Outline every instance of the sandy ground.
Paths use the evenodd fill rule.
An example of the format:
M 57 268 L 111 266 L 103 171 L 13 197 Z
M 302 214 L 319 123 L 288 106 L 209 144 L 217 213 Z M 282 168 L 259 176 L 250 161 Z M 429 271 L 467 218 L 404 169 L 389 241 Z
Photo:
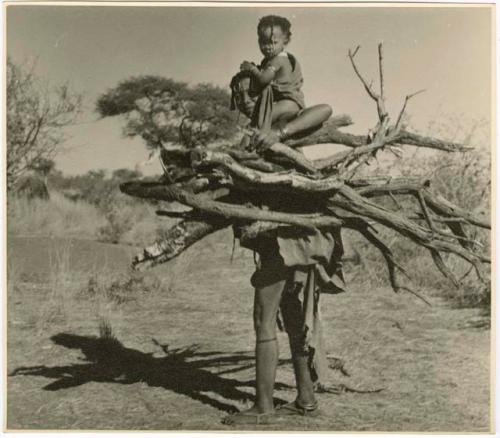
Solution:
M 230 236 L 222 232 L 195 246 L 169 265 L 156 268 L 146 275 L 163 281 L 157 290 L 136 290 L 122 302 L 99 302 L 85 293 L 86 278 L 105 267 L 107 271 L 127 275 L 125 269 L 135 249 L 87 241 L 37 238 L 10 238 L 8 244 L 9 279 L 8 298 L 8 429 L 80 429 L 233 430 L 221 424 L 221 419 L 230 412 L 250 405 L 254 392 L 252 309 L 253 292 L 248 281 L 253 269 L 252 254 L 236 247 L 233 262 L 227 242 Z M 490 430 L 490 330 L 483 327 L 484 318 L 476 309 L 455 309 L 428 290 L 434 307 L 428 307 L 410 295 L 396 295 L 389 288 L 373 290 L 366 279 L 351 278 L 349 293 L 321 297 L 328 353 L 344 362 L 348 377 L 332 369 L 328 378 L 330 384 L 342 384 L 349 389 L 364 391 L 383 389 L 376 393 L 349 392 L 318 394 L 323 415 L 317 418 L 290 417 L 265 426 L 248 426 L 252 430 L 406 431 L 484 432 Z M 276 389 L 277 402 L 294 400 L 293 376 L 286 336 L 280 333 L 281 356 Z M 111 327 L 116 340 L 99 339 L 99 323 L 104 320 Z

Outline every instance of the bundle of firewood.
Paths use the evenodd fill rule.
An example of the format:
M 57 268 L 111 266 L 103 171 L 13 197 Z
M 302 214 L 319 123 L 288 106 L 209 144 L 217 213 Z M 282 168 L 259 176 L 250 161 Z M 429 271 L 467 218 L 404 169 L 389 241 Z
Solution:
M 431 181 L 415 177 L 355 177 L 361 167 L 368 164 L 381 150 L 388 150 L 399 156 L 404 145 L 440 150 L 452 153 L 468 151 L 464 145 L 418 135 L 405 129 L 404 118 L 408 101 L 419 92 L 407 95 L 398 116 L 392 121 L 385 107 L 383 57 L 383 47 L 378 45 L 380 86 L 377 91 L 364 79 L 355 62 L 358 49 L 349 52 L 349 58 L 355 72 L 371 99 L 375 100 L 379 122 L 368 135 L 351 135 L 340 130 L 352 123 L 350 117 L 344 115 L 333 117 L 317 132 L 301 139 L 275 144 L 263 152 L 248 151 L 237 145 L 230 146 L 185 148 L 164 148 L 160 154 L 166 176 L 159 182 L 126 182 L 120 189 L 129 195 L 170 202 L 177 201 L 191 209 L 181 212 L 161 212 L 182 219 L 161 238 L 134 258 L 133 265 L 139 269 L 168 261 L 210 233 L 234 224 L 245 225 L 246 233 L 251 235 L 283 225 L 298 227 L 305 230 L 328 229 L 339 227 L 357 231 L 379 250 L 387 263 L 391 285 L 395 291 L 410 290 L 399 283 L 397 273 L 407 274 L 388 245 L 381 240 L 376 229 L 377 224 L 388 227 L 428 250 L 437 268 L 458 287 L 459 281 L 445 263 L 444 254 L 454 254 L 470 264 L 482 282 L 482 264 L 491 262 L 488 255 L 483 253 L 481 244 L 468 235 L 473 227 L 490 228 L 489 219 L 476 217 L 471 213 L 432 193 L 430 189 Z M 322 159 L 311 161 L 294 148 L 316 144 L 341 144 L 350 148 Z M 255 199 L 268 199 L 285 197 L 290 208 L 271 209 L 262 207 Z M 414 200 L 414 208 L 401 207 L 401 198 Z M 383 198 L 389 198 L 395 207 L 389 208 Z

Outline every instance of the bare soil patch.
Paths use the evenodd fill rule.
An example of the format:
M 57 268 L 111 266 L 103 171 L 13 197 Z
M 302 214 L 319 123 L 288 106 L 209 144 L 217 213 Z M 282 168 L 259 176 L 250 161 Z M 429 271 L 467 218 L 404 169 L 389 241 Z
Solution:
M 253 292 L 248 280 L 254 268 L 251 252 L 237 248 L 232 262 L 227 231 L 211 236 L 168 265 L 156 268 L 132 285 L 115 281 L 132 275 L 125 269 L 135 248 L 79 240 L 10 237 L 8 244 L 8 429 L 232 430 L 219 422 L 229 412 L 250 405 L 254 392 L 252 311 Z M 328 354 L 341 359 L 349 376 L 332 369 L 327 383 L 342 384 L 350 390 L 384 389 L 377 393 L 346 392 L 318 394 L 324 415 L 314 418 L 291 417 L 269 426 L 255 426 L 248 429 L 325 431 L 464 431 L 485 432 L 490 429 L 490 331 L 482 323 L 484 316 L 476 309 L 454 309 L 427 290 L 435 306 L 430 308 L 410 295 L 396 295 L 389 288 L 372 290 L 367 279 L 350 279 L 350 292 L 321 298 Z M 276 401 L 291 401 L 294 398 L 292 365 L 285 334 L 280 334 L 281 363 L 278 369 Z M 122 300 L 90 294 L 89 277 L 97 278 L 104 269 L 116 284 L 123 284 Z

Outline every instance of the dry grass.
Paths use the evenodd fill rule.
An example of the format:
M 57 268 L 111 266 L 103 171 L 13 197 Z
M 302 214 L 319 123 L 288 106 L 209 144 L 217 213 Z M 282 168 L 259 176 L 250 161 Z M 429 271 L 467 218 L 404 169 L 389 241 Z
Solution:
M 9 195 L 7 224 L 9 235 L 18 236 L 37 236 L 66 238 L 73 237 L 138 246 L 145 246 L 153 241 L 160 230 L 173 224 L 170 219 L 163 218 L 155 215 L 155 208 L 148 204 L 129 202 L 120 202 L 125 195 L 119 196 L 107 206 L 107 210 L 103 211 L 93 205 L 81 200 L 73 201 L 68 199 L 58 192 L 51 192 L 49 200 L 34 199 L 30 200 Z
M 53 324 L 59 322 L 65 322 L 69 316 L 69 310 L 72 306 L 76 290 L 78 284 L 78 280 L 71 271 L 70 266 L 70 248 L 69 244 L 63 245 L 54 252 L 49 253 L 49 281 L 46 287 L 45 298 L 39 310 L 39 317 L 36 322 L 37 334 L 39 336 Z
M 64 237 L 95 238 L 98 227 L 104 224 L 104 219 L 96 208 L 82 201 L 75 202 L 67 199 L 62 195 L 56 192 L 52 192 L 49 200 L 33 199 L 31 200 L 10 196 L 8 200 L 8 214 L 7 219 L 8 231 L 10 235 Z
M 36 258 L 43 266 L 38 267 L 38 271 L 43 271 L 43 275 L 29 270 L 19 258 L 9 256 L 8 269 L 8 294 L 12 297 L 23 290 L 35 288 L 41 299 L 38 307 L 29 319 L 37 337 L 44 336 L 54 325 L 62 327 L 70 323 L 77 309 L 89 311 L 93 314 L 92 319 L 97 321 L 110 319 L 119 309 L 120 304 L 139 299 L 165 287 L 163 282 L 153 273 L 140 273 L 129 270 L 124 262 L 121 269 L 116 269 L 116 265 L 109 264 L 108 256 L 82 266 L 78 251 L 78 241 L 61 239 L 55 242 L 44 240 L 51 245 L 42 250 L 45 259 Z M 9 245 L 9 254 L 15 252 L 15 245 Z M 37 246 L 36 240 L 32 246 Z
M 237 248 L 231 264 L 230 232 L 224 231 L 208 237 L 204 244 L 196 245 L 180 257 L 177 267 L 169 265 L 156 268 L 141 281 L 127 275 L 124 247 L 93 243 L 94 264 L 87 264 L 87 242 L 72 241 L 66 262 L 55 256 L 49 265 L 50 241 L 32 239 L 28 247 L 19 239 L 11 241 L 9 263 L 17 262 L 17 268 L 11 268 L 9 282 L 20 282 L 9 290 L 8 361 L 8 428 L 207 430 L 224 429 L 219 420 L 230 411 L 246 407 L 253 397 L 253 366 L 252 291 L 248 280 L 253 268 L 252 253 Z M 489 330 L 474 328 L 480 314 L 476 309 L 451 309 L 432 294 L 434 306 L 430 309 L 409 295 L 397 295 L 385 287 L 377 288 L 365 277 L 356 278 L 350 270 L 349 293 L 322 297 L 327 352 L 344 361 L 349 378 L 332 369 L 326 382 L 363 390 L 385 388 L 382 392 L 374 394 L 348 393 L 318 395 L 324 415 L 317 419 L 290 418 L 273 425 L 248 428 L 269 430 L 408 431 L 487 431 L 489 426 Z M 65 292 L 65 318 L 45 319 L 41 333 L 33 322 L 50 293 L 50 285 L 62 285 Z M 293 375 L 285 334 L 279 334 L 282 361 L 278 370 L 276 398 L 282 400 L 293 400 Z M 41 279 L 28 272 L 35 267 L 41 271 L 58 268 L 59 274 Z M 26 259 L 27 251 L 38 254 L 36 259 Z M 108 291 L 119 284 L 119 296 Z M 61 256 L 65 254 L 64 241 L 59 241 Z M 150 275 L 164 280 L 159 286 Z M 69 276 L 79 283 L 68 286 Z M 94 277 L 89 288 L 89 274 Z

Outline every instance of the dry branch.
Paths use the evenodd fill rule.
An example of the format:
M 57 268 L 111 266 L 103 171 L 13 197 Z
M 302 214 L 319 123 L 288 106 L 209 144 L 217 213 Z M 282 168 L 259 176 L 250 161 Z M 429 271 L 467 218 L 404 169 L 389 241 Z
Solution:
M 378 183 L 368 183 L 365 187 L 360 187 L 356 180 L 349 181 L 349 186 L 358 187 L 356 192 L 365 197 L 372 197 L 388 195 L 390 193 L 400 195 L 411 195 L 416 196 L 420 192 L 427 206 L 443 219 L 446 223 L 446 218 L 450 218 L 450 223 L 457 222 L 452 219 L 457 219 L 461 222 L 465 222 L 486 229 L 491 229 L 491 224 L 487 219 L 483 219 L 455 205 L 448 201 L 440 195 L 433 195 L 427 188 L 430 181 L 419 179 L 398 178 L 392 179 L 388 183 L 384 184 L 382 180 Z
M 248 185 L 248 190 L 252 187 L 259 187 L 263 190 L 272 191 L 282 191 L 300 193 L 311 193 L 309 192 L 328 194 L 332 193 L 339 189 L 345 182 L 336 177 L 331 177 L 320 179 L 312 179 L 304 175 L 291 171 L 269 174 L 245 167 L 240 164 L 227 154 L 205 150 L 206 151 L 196 151 L 193 155 L 193 165 L 197 167 L 210 165 L 215 166 L 219 166 L 226 170 L 235 178 Z
M 334 212 L 335 207 L 339 207 L 345 210 L 363 217 L 371 219 L 381 224 L 398 232 L 416 243 L 429 249 L 444 252 L 452 253 L 460 257 L 470 263 L 475 267 L 479 277 L 481 277 L 480 270 L 480 263 L 490 263 L 489 258 L 466 249 L 458 244 L 451 242 L 443 236 L 435 233 L 431 230 L 416 223 L 403 216 L 390 211 L 367 200 L 361 196 L 355 191 L 346 186 L 344 186 L 335 197 L 330 200 L 330 207 Z
M 128 182 L 121 185 L 120 190 L 125 193 L 130 195 L 148 199 L 162 200 L 171 202 L 176 201 L 210 215 L 238 221 L 268 221 L 297 226 L 303 228 L 314 231 L 317 228 L 328 228 L 341 226 L 342 222 L 338 219 L 329 216 L 305 214 L 292 214 L 265 210 L 255 207 L 250 207 L 215 201 L 187 192 L 177 185 L 148 187 L 144 187 L 140 182 Z
M 136 269 L 141 270 L 153 267 L 159 264 L 164 263 L 174 258 L 198 241 L 212 233 L 228 226 L 231 222 L 214 218 L 208 219 L 202 220 L 190 220 L 182 221 L 167 230 L 160 239 L 135 256 L 132 262 L 132 266 Z
M 165 232 L 164 238 L 144 250 L 134 261 L 135 266 L 150 266 L 170 260 L 194 243 L 214 231 L 232 224 L 245 225 L 246 238 L 256 237 L 262 232 L 284 225 L 313 230 L 320 228 L 342 227 L 356 230 L 381 252 L 387 264 L 391 286 L 396 291 L 408 291 L 428 303 L 422 296 L 398 281 L 398 273 L 407 274 L 390 248 L 377 234 L 375 223 L 391 229 L 428 250 L 441 273 L 458 287 L 460 283 L 445 262 L 444 254 L 454 254 L 471 264 L 481 280 L 481 264 L 490 262 L 490 258 L 479 252 L 480 244 L 468 236 L 466 227 L 490 228 L 489 221 L 459 207 L 430 191 L 430 181 L 419 177 L 380 177 L 354 178 L 355 173 L 380 151 L 386 149 L 397 154 L 394 148 L 409 145 L 451 152 L 466 152 L 469 148 L 463 145 L 409 132 L 402 128 L 408 101 L 420 92 L 407 95 L 394 124 L 390 124 L 390 118 L 385 106 L 385 82 L 383 45 L 378 45 L 378 92 L 362 75 L 355 61 L 359 47 L 348 53 L 353 69 L 369 96 L 377 104 L 378 122 L 368 135 L 354 135 L 338 130 L 352 123 L 350 116 L 336 116 L 317 131 L 300 139 L 289 139 L 286 144 L 277 143 L 262 153 L 243 150 L 239 145 L 223 146 L 216 149 L 200 148 L 193 149 L 165 148 L 161 153 L 162 160 L 176 182 L 158 183 L 129 182 L 120 186 L 121 190 L 129 195 L 170 202 L 176 201 L 194 209 L 180 215 L 185 219 Z M 351 148 L 321 160 L 311 161 L 294 148 L 323 143 L 341 144 Z M 290 209 L 274 208 L 272 199 L 290 199 Z M 380 197 L 389 197 L 397 210 L 386 208 L 380 203 Z M 415 205 L 406 209 L 407 201 Z
M 295 148 L 296 147 L 308 146 L 316 144 L 338 144 L 354 148 L 368 145 L 370 141 L 369 135 L 356 135 L 342 132 L 335 128 L 325 127 L 316 134 L 297 140 L 289 140 L 285 143 Z M 441 140 L 433 137 L 424 136 L 401 129 L 396 139 L 387 144 L 394 145 L 398 144 L 415 146 L 448 152 L 466 152 L 474 149 L 463 145 L 463 144 Z
M 286 143 L 292 147 L 297 147 L 308 146 L 318 144 L 339 144 L 351 147 L 357 147 L 365 145 L 368 143 L 368 139 L 366 135 L 355 135 L 348 133 L 344 133 L 340 131 L 335 127 L 331 127 L 327 126 L 317 133 L 299 140 L 288 140 Z
M 465 152 L 473 149 L 462 144 L 440 140 L 435 138 L 426 136 L 422 136 L 418 134 L 402 130 L 398 138 L 398 142 L 404 144 L 433 149 L 449 152 Z

